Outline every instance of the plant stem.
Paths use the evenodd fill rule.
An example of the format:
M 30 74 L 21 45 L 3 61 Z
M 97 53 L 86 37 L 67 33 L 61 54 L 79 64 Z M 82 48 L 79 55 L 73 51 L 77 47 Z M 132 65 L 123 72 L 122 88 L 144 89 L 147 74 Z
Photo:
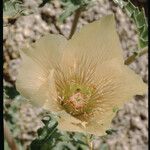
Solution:
M 93 142 L 92 141 L 93 135 L 91 135 L 87 134 L 87 143 L 89 147 L 89 150 L 93 150 Z
M 136 53 L 135 53 L 129 57 L 125 60 L 125 65 L 129 65 L 136 60 L 136 58 L 140 57 L 147 53 L 148 51 L 148 47 L 146 47 L 144 48 L 140 51 Z
M 13 137 L 12 136 L 10 131 L 5 120 L 4 121 L 4 136 L 11 150 L 18 150 L 18 148 Z
M 93 150 L 93 142 L 92 141 L 88 144 L 90 144 L 90 150 Z
M 76 29 L 79 18 L 82 10 L 82 8 L 80 7 L 76 10 L 73 22 L 70 33 L 69 38 L 70 40 L 71 38 L 74 33 Z

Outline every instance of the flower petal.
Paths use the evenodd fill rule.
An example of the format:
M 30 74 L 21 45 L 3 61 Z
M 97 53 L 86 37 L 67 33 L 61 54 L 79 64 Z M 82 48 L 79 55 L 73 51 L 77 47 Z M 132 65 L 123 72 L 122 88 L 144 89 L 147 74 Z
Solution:
M 29 57 L 22 51 L 21 50 L 22 63 L 19 69 L 19 73 L 17 78 L 16 85 L 17 89 L 21 94 L 22 95 L 26 98 L 29 99 L 37 92 L 40 87 L 46 80 L 46 72 L 34 61 Z
M 47 93 L 45 91 L 49 92 L 49 88 L 50 90 L 52 85 L 50 81 L 50 79 L 48 79 L 49 74 L 51 74 L 52 68 L 51 62 L 57 61 L 60 58 L 63 46 L 64 46 L 67 40 L 61 36 L 56 35 L 52 35 L 48 35 L 43 37 L 36 42 L 30 47 L 28 49 L 24 49 L 20 51 L 20 54 L 22 58 L 22 63 L 19 70 L 19 74 L 17 78 L 16 85 L 18 91 L 27 99 L 31 100 L 36 104 L 40 106 L 43 106 L 46 102 Z M 51 102 L 49 99 L 49 106 L 47 103 L 47 107 L 50 108 Z
M 99 85 L 99 94 L 101 95 L 101 99 L 98 100 L 97 106 L 95 109 L 87 126 L 87 130 L 92 131 L 95 135 L 97 130 L 99 133 L 96 134 L 102 135 L 103 134 L 105 130 L 109 128 L 112 120 L 115 115 L 115 113 L 116 109 L 120 109 L 127 101 L 131 100 L 133 96 L 138 94 L 141 95 L 145 93 L 146 93 L 147 86 L 138 75 L 137 75 L 130 69 L 126 66 L 122 64 L 119 63 L 118 60 L 114 59 L 108 63 L 103 64 L 98 70 L 99 70 L 97 81 Z M 99 127 L 99 131 L 98 129 L 98 125 Z
M 45 100 L 43 102 L 43 107 L 46 111 L 47 110 L 54 112 L 61 111 L 62 109 L 58 101 L 57 100 L 57 95 L 58 97 L 55 85 L 54 76 L 54 69 L 52 69 L 48 77 L 48 79 L 42 91 L 37 92 L 38 95 L 39 93 L 39 97 L 37 94 L 37 99 L 41 97 L 41 95 L 44 95 L 45 93 L 45 98 L 44 96 Z M 42 98 L 41 99 L 42 101 Z
M 96 72 L 97 74 L 97 81 L 99 88 L 100 95 L 101 95 L 103 100 L 104 98 L 108 103 L 110 102 L 109 99 L 117 99 L 112 102 L 117 102 L 119 106 L 122 106 L 123 103 L 131 99 L 134 95 L 138 95 L 136 94 L 142 95 L 146 93 L 147 84 L 145 84 L 140 76 L 138 75 L 128 67 L 120 62 L 120 60 L 116 59 L 112 59 L 114 60 L 109 61 L 104 64 L 100 66 L 99 65 Z
M 35 61 L 43 68 L 45 68 L 45 70 L 53 68 L 52 64 L 55 62 L 59 62 L 62 55 L 62 51 L 65 46 L 67 42 L 67 39 L 61 35 L 60 35 L 49 34 L 42 37 L 30 46 L 29 45 L 27 50 L 27 48 L 23 49 L 24 53 L 30 57 Z
M 102 126 L 104 125 L 99 123 L 100 120 L 96 121 L 90 120 L 87 125 L 86 128 L 86 132 L 90 134 L 95 134 L 93 135 L 101 136 L 106 134 L 106 132 L 105 132 L 107 128 L 104 126 Z M 109 124 L 110 126 L 110 123 Z
M 66 112 L 65 111 L 61 111 L 63 112 L 60 112 L 58 120 L 58 124 L 59 122 L 58 127 L 59 129 L 65 131 L 82 132 L 85 132 L 85 129 L 84 122 L 81 121 L 72 116 Z
M 84 27 L 78 32 L 73 35 L 72 39 L 70 39 L 65 49 L 63 57 L 63 61 L 69 64 L 73 62 L 73 60 L 83 56 L 85 55 L 92 60 L 94 60 L 98 63 L 101 64 L 106 61 L 118 57 L 116 58 L 120 58 L 123 62 L 123 54 L 118 36 L 116 31 L 115 24 L 115 20 L 113 15 L 109 15 L 107 16 L 102 18 L 98 21 L 96 21 L 87 25 Z
M 19 71 L 19 75 L 16 82 L 16 87 L 20 94 L 30 101 L 31 103 L 35 105 L 51 111 L 56 111 L 60 110 L 59 106 L 57 102 L 55 99 L 57 96 L 57 94 L 54 87 L 53 76 L 50 74 L 53 74 L 53 70 L 50 71 L 50 73 L 49 77 L 47 77 L 44 71 L 31 59 L 27 56 L 23 54 L 22 55 L 24 61 L 22 62 L 23 67 L 21 67 Z M 28 69 L 29 65 L 31 70 Z M 51 94 L 52 93 L 54 94 Z

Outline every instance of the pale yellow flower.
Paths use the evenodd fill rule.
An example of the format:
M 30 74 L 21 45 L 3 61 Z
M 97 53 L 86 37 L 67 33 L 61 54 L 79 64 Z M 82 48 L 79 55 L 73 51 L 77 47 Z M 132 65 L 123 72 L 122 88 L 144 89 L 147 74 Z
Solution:
M 84 27 L 69 40 L 66 40 L 63 36 L 50 34 L 43 37 L 30 47 L 21 51 L 21 56 L 23 61 L 19 73 L 16 84 L 18 91 L 25 97 L 38 106 L 58 114 L 59 129 L 63 130 L 72 131 L 86 132 L 97 135 L 103 135 L 110 126 L 112 120 L 115 115 L 115 109 L 123 107 L 124 103 L 132 99 L 133 96 L 137 94 L 144 94 L 146 91 L 147 85 L 143 83 L 142 79 L 126 66 L 124 65 L 123 54 L 117 34 L 115 30 L 115 20 L 113 15 L 109 15 L 99 20 L 89 24 Z

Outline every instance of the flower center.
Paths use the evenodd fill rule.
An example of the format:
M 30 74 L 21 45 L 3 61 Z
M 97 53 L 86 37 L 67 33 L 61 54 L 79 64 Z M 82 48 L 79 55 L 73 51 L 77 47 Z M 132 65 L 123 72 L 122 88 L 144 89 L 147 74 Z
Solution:
M 92 108 L 88 107 L 88 101 L 89 101 L 92 94 L 93 90 L 92 88 L 81 85 L 79 85 L 75 83 L 71 83 L 70 85 L 66 86 L 66 87 L 63 91 L 61 95 L 61 104 L 65 109 L 67 112 L 75 116 L 78 115 L 84 114 L 85 113 L 89 113 L 91 109 Z
M 69 62 L 71 63 L 66 65 L 57 64 L 54 66 L 56 71 L 55 72 L 55 79 L 56 87 L 58 95 L 58 100 L 63 109 L 70 114 L 80 119 L 81 120 L 86 117 L 86 120 L 88 115 L 92 113 L 93 109 L 97 106 L 98 100 L 99 98 L 100 100 L 100 96 L 98 92 L 98 86 L 94 78 L 95 73 L 96 65 L 95 61 L 88 59 L 87 59 L 86 55 L 84 55 L 74 60 L 76 61 L 72 62 Z
M 82 113 L 85 106 L 84 107 L 85 103 L 84 99 L 83 94 L 82 94 L 79 92 L 75 94 L 70 97 L 65 101 L 64 106 L 66 109 L 67 110 L 74 115 L 81 113 Z

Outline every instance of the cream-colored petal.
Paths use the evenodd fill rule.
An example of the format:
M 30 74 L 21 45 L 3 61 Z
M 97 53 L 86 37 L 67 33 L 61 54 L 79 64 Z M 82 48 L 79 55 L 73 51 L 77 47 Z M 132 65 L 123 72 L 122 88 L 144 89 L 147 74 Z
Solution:
M 45 101 L 43 101 L 43 108 L 50 111 L 55 112 L 62 110 L 62 109 L 58 101 L 57 102 L 58 98 L 57 100 L 58 97 L 55 85 L 54 74 L 54 69 L 52 69 L 48 77 L 48 79 L 46 83 L 46 85 L 44 85 L 44 87 L 42 91 L 37 92 L 38 95 L 38 92 L 40 96 L 42 93 L 42 96 L 45 92 Z M 38 99 L 38 96 L 37 97 Z
M 105 135 L 106 134 L 106 130 L 110 129 L 111 127 L 111 123 L 113 118 L 115 117 L 116 113 L 113 112 L 113 107 L 109 106 L 109 107 L 110 108 L 105 108 L 108 107 L 108 106 L 102 105 L 100 106 L 98 107 L 100 108 L 96 108 L 93 112 L 93 116 L 92 114 L 91 117 L 88 122 L 86 128 L 86 132 L 89 133 L 99 136 Z
M 72 116 L 66 112 L 64 111 L 63 111 L 59 113 L 58 122 L 58 128 L 61 130 L 66 131 L 81 132 L 85 132 L 85 122 L 83 122 Z
M 46 108 L 51 111 L 55 111 L 60 110 L 59 107 L 59 106 L 53 98 L 57 96 L 56 94 L 55 88 L 51 88 L 54 86 L 53 77 L 53 75 L 50 75 L 54 72 L 53 70 L 49 71 L 50 73 L 50 74 L 47 78 L 47 73 L 34 61 L 29 57 L 22 51 L 21 50 L 22 62 L 22 63 L 19 70 L 19 74 L 17 78 L 16 85 L 17 90 L 19 91 L 22 96 L 31 101 L 31 103 L 32 103 L 38 106 Z M 52 92 L 53 90 L 53 94 L 55 93 L 53 96 L 50 92 Z
M 51 62 L 56 63 L 60 59 L 62 51 L 62 49 L 65 45 L 67 40 L 60 35 L 52 35 L 50 34 L 43 37 L 29 47 L 24 49 L 20 51 L 21 59 L 22 57 L 22 62 L 21 66 L 19 70 L 19 74 L 17 78 L 16 85 L 18 91 L 26 98 L 30 100 L 34 101 L 35 104 L 39 104 L 41 107 L 44 103 L 44 97 L 42 101 L 41 100 L 44 95 L 45 96 L 44 90 L 49 91 L 52 85 L 49 81 L 48 81 L 48 77 L 51 71 L 52 67 Z M 43 85 L 49 86 L 49 90 L 48 88 L 47 90 Z M 48 108 L 52 108 L 51 107 L 47 105 Z M 49 82 L 48 85 L 45 83 Z
M 35 61 L 44 69 L 47 71 L 49 69 L 53 68 L 53 63 L 59 62 L 62 55 L 63 48 L 64 48 L 67 42 L 66 38 L 61 35 L 60 35 L 49 34 L 42 37 L 30 46 L 28 44 L 28 48 L 23 49 L 24 53 L 30 57 Z
M 97 74 L 97 81 L 99 88 L 99 92 L 102 97 L 102 99 L 106 99 L 106 102 L 109 102 L 108 99 L 117 99 L 115 102 L 119 103 L 120 106 L 125 102 L 129 100 L 135 95 L 142 95 L 146 93 L 147 86 L 148 85 L 143 82 L 142 78 L 138 75 L 126 65 L 120 63 L 120 60 L 116 59 L 114 59 L 110 61 L 100 66 L 99 65 L 96 72 Z M 121 101 L 120 99 L 121 97 Z
M 28 99 L 30 99 L 34 94 L 35 93 L 36 93 L 42 84 L 46 81 L 46 76 L 47 78 L 46 72 L 34 61 L 29 57 L 22 51 L 21 52 L 22 62 L 20 67 L 19 69 L 19 73 L 17 77 L 16 86 L 17 90 L 19 91 L 21 95 Z
M 53 100 L 53 95 L 51 95 L 51 93 L 48 83 L 44 83 L 39 89 L 33 96 L 30 101 L 35 105 L 51 112 L 57 112 L 61 110 L 62 110 L 56 98 L 54 99 Z
M 93 134 L 97 136 L 102 136 L 106 134 L 106 132 L 105 131 L 109 128 L 107 128 L 98 122 L 99 120 L 96 121 L 92 120 L 90 121 L 89 121 L 86 127 L 86 132 L 90 134 Z M 110 126 L 110 121 L 109 124 Z
M 117 57 L 123 61 L 123 54 L 118 36 L 116 31 L 115 24 L 115 20 L 113 15 L 109 15 L 105 17 L 104 17 L 99 20 L 84 26 L 80 31 L 75 33 L 72 38 L 69 41 L 65 48 L 65 50 L 63 54 L 63 63 L 65 63 L 69 65 L 71 65 L 77 61 L 79 59 L 84 56 L 91 60 L 96 62 L 97 63 L 101 64 L 104 62 Z
M 118 109 L 122 108 L 125 103 L 130 100 L 131 100 L 134 95 L 142 95 L 146 93 L 147 87 L 147 86 L 138 75 L 137 75 L 130 69 L 126 66 L 122 64 L 119 64 L 117 60 L 113 60 L 108 63 L 102 65 L 99 69 L 99 74 L 97 82 L 99 85 L 99 94 L 101 95 L 101 99 L 99 99 L 97 106 L 93 112 L 93 116 L 92 114 L 87 129 L 90 133 L 91 131 L 95 134 L 97 130 L 97 134 L 102 135 L 102 133 L 104 133 L 106 129 L 109 129 L 111 121 L 115 115 L 115 111 Z M 99 129 L 98 131 L 98 127 L 99 125 Z M 96 124 L 95 125 L 95 126 L 92 125 Z

